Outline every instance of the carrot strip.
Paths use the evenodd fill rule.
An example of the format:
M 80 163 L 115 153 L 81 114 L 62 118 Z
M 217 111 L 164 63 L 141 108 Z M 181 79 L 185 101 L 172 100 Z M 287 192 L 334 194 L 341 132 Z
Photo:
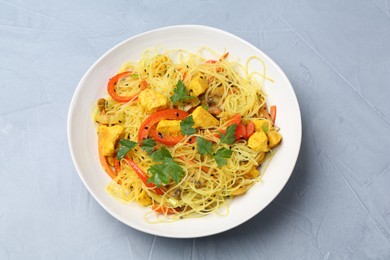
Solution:
M 157 204 L 154 205 L 152 205 L 152 210 L 158 213 L 163 214 L 175 214 L 178 212 L 172 208 L 167 207 Z
M 270 117 L 273 123 L 274 125 L 275 123 L 276 118 L 277 110 L 276 106 L 271 106 L 270 109 Z

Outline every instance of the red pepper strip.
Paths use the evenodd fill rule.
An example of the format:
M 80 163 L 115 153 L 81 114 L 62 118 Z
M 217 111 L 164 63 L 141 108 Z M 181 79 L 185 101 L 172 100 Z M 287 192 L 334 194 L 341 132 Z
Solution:
M 156 204 L 154 205 L 152 205 L 152 207 L 153 211 L 154 211 L 161 214 L 175 214 L 178 212 L 176 211 L 172 208 L 167 207 Z
M 160 121 L 164 119 L 167 120 L 175 120 L 173 119 L 181 120 L 186 118 L 189 114 L 186 112 L 182 110 L 174 109 L 170 109 L 166 110 L 162 110 L 154 113 L 144 120 L 144 121 L 141 125 L 138 134 L 138 142 L 141 142 L 143 139 L 148 138 L 149 132 L 152 126 Z
M 218 60 L 207 60 L 206 63 L 215 64 L 217 61 Z
M 136 173 L 140 179 L 144 184 L 146 186 L 153 189 L 158 195 L 163 195 L 164 193 L 165 192 L 161 189 L 156 187 L 155 184 L 151 183 L 148 182 L 148 176 L 141 170 L 137 164 L 127 157 L 124 158 L 133 169 Z
M 249 122 L 246 127 L 246 131 L 247 131 L 245 139 L 247 139 L 253 134 L 255 130 L 255 126 L 253 122 Z
M 118 173 L 120 169 L 120 163 L 118 159 L 116 158 L 118 157 L 114 157 L 114 167 L 117 174 L 118 174 Z
M 234 114 L 232 118 L 233 119 L 230 119 L 226 125 L 227 126 L 229 126 L 233 124 L 237 124 L 237 125 L 241 123 L 241 115 L 239 114 Z
M 270 109 L 270 117 L 273 123 L 274 124 L 275 124 L 276 116 L 277 111 L 276 106 L 271 106 Z
M 124 96 L 119 96 L 115 91 L 115 86 L 117 82 L 118 82 L 120 78 L 127 76 L 131 74 L 131 72 L 125 71 L 127 72 L 120 73 L 116 75 L 110 79 L 107 85 L 107 89 L 108 93 L 115 101 L 123 103 L 127 102 L 134 98 L 139 94 L 137 93 L 136 95 L 123 97 Z M 145 80 L 141 80 L 140 85 L 140 91 L 144 90 L 147 86 L 147 82 Z
M 152 137 L 154 140 L 166 145 L 172 146 L 180 142 L 184 139 L 184 136 L 182 135 L 178 135 L 174 136 L 166 135 L 164 136 L 160 133 L 158 133 L 155 127 L 152 127 L 149 131 L 149 133 Z
M 245 138 L 247 136 L 247 132 L 246 127 L 242 124 L 238 124 L 236 128 L 235 135 L 236 140 L 240 140 L 241 138 Z
M 99 154 L 99 158 L 102 166 L 103 168 L 109 176 L 113 179 L 115 179 L 117 175 L 112 169 L 108 163 L 107 160 L 106 156 L 104 156 L 99 148 L 98 150 Z
M 226 123 L 226 127 L 230 126 L 234 124 L 239 125 L 241 122 L 241 115 L 239 114 L 234 114 L 232 118 L 233 119 L 231 119 Z M 218 132 L 220 132 L 224 134 L 226 134 L 226 129 L 222 129 Z M 218 136 L 219 138 L 219 135 Z
M 107 161 L 107 157 L 103 155 L 100 149 L 100 145 L 98 148 L 99 158 L 101 164 L 103 168 L 109 176 L 113 179 L 115 179 L 117 176 L 117 172 L 114 172 L 111 167 L 108 163 Z M 121 185 L 122 184 L 121 180 L 117 180 L 117 183 Z

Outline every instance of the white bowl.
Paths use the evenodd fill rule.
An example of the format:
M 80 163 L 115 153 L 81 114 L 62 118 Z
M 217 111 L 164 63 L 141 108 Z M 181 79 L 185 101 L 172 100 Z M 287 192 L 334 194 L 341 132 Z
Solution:
M 293 88 L 286 76 L 276 63 L 261 51 L 252 45 L 236 36 L 221 30 L 205 26 L 191 25 L 183 25 L 162 28 L 143 33 L 124 41 L 111 49 L 99 59 L 86 73 L 81 80 L 75 92 L 69 109 L 67 130 L 70 149 L 73 161 L 80 177 L 89 191 L 105 210 L 122 222 L 138 230 L 159 236 L 181 238 L 190 238 L 206 236 L 222 232 L 237 226 L 253 217 L 266 207 L 279 193 L 285 185 L 291 175 L 297 159 L 301 142 L 301 119 L 299 107 Z M 267 103 L 271 105 L 277 105 L 277 124 L 283 137 L 283 141 L 269 165 L 261 182 L 257 183 L 243 196 L 234 198 L 230 206 L 230 213 L 226 216 L 220 216 L 212 214 L 202 218 L 191 218 L 169 223 L 150 224 L 144 221 L 144 216 L 150 209 L 142 208 L 135 203 L 123 204 L 112 198 L 105 189 L 111 179 L 103 170 L 99 162 L 97 150 L 97 137 L 91 114 L 92 109 L 96 101 L 101 97 L 106 96 L 106 85 L 109 78 L 116 73 L 122 64 L 129 60 L 139 60 L 144 50 L 159 46 L 169 49 L 180 48 L 196 52 L 200 48 L 206 46 L 220 53 L 229 51 L 230 57 L 238 59 L 241 63 L 245 63 L 248 58 L 254 55 L 262 58 L 267 66 L 267 75 L 273 79 L 274 83 L 267 81 L 264 90 L 268 94 Z

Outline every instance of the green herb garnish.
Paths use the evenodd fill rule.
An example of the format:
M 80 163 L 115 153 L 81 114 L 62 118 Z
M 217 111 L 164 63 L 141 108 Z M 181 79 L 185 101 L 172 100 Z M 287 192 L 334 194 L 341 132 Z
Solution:
M 153 183 L 158 187 L 165 185 L 169 183 L 170 179 L 177 183 L 182 179 L 184 175 L 184 171 L 182 167 L 177 163 L 173 159 L 171 155 L 168 150 L 164 146 L 160 149 L 151 154 L 151 158 L 157 163 L 149 168 L 148 171 L 149 176 L 148 182 Z
M 119 143 L 120 145 L 120 146 L 117 153 L 117 158 L 120 160 L 124 158 L 128 152 L 138 144 L 139 143 L 128 140 L 124 139 L 120 139 Z
M 203 155 L 206 154 L 212 155 L 212 142 L 209 141 L 203 138 L 198 136 L 196 139 L 197 145 L 197 147 L 198 153 Z
M 219 167 L 221 167 L 227 164 L 227 159 L 231 158 L 233 151 L 229 149 L 222 147 L 224 148 L 220 148 L 214 155 L 214 158 Z
M 213 154 L 212 151 L 212 142 L 205 139 L 201 137 L 197 137 L 197 145 L 198 153 L 203 155 L 207 154 L 213 157 L 215 160 L 218 166 L 221 167 L 227 164 L 227 159 L 231 158 L 233 152 L 230 149 L 223 147 L 219 149 Z
M 142 142 L 141 148 L 145 151 L 150 155 L 154 150 L 155 145 L 156 147 L 156 143 L 153 139 L 147 138 L 148 139 L 144 139 Z
M 232 144 L 236 141 L 235 134 L 237 126 L 237 124 L 233 124 L 229 126 L 228 126 L 225 134 L 221 133 L 220 134 L 220 142 L 223 143 L 228 144 Z
M 189 116 L 180 122 L 180 125 L 182 133 L 186 135 L 190 135 L 195 133 L 196 131 L 197 130 L 193 128 L 194 123 L 193 118 L 193 116 L 191 115 Z
M 188 95 L 187 89 L 186 88 L 184 84 L 181 80 L 179 80 L 176 85 L 175 89 L 174 90 L 173 89 L 174 93 L 170 98 L 170 99 L 173 103 L 177 103 L 178 102 L 182 103 L 191 99 L 195 97 Z

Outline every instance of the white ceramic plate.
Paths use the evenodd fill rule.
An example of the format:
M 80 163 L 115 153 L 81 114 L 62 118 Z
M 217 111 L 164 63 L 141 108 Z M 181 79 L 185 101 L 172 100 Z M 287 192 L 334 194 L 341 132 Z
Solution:
M 241 224 L 254 216 L 266 207 L 280 192 L 290 177 L 297 159 L 301 142 L 301 119 L 299 107 L 294 91 L 289 81 L 279 66 L 266 55 L 254 46 L 236 36 L 221 30 L 209 27 L 194 25 L 182 25 L 162 28 L 144 33 L 131 38 L 119 44 L 107 52 L 89 69 L 81 80 L 75 92 L 69 109 L 67 130 L 70 149 L 75 166 L 82 180 L 89 191 L 100 204 L 106 210 L 113 216 L 124 223 L 143 232 L 166 237 L 185 238 L 207 236 L 228 230 Z M 92 109 L 97 99 L 106 95 L 106 85 L 109 78 L 116 73 L 122 64 L 129 60 L 139 60 L 143 51 L 159 46 L 169 49 L 181 48 L 192 51 L 196 51 L 201 47 L 207 46 L 219 53 L 229 50 L 231 58 L 235 58 L 244 63 L 251 56 L 255 55 L 260 57 L 265 61 L 267 68 L 267 75 L 273 79 L 275 83 L 267 82 L 264 89 L 268 95 L 267 103 L 277 105 L 277 124 L 283 137 L 283 142 L 266 171 L 262 182 L 258 183 L 243 196 L 235 198 L 231 203 L 230 212 L 227 216 L 210 215 L 202 218 L 191 218 L 171 223 L 149 224 L 144 221 L 144 215 L 149 209 L 142 208 L 135 203 L 129 204 L 123 204 L 110 197 L 105 188 L 111 180 L 103 170 L 99 162 L 97 151 L 97 137 L 91 115 Z

